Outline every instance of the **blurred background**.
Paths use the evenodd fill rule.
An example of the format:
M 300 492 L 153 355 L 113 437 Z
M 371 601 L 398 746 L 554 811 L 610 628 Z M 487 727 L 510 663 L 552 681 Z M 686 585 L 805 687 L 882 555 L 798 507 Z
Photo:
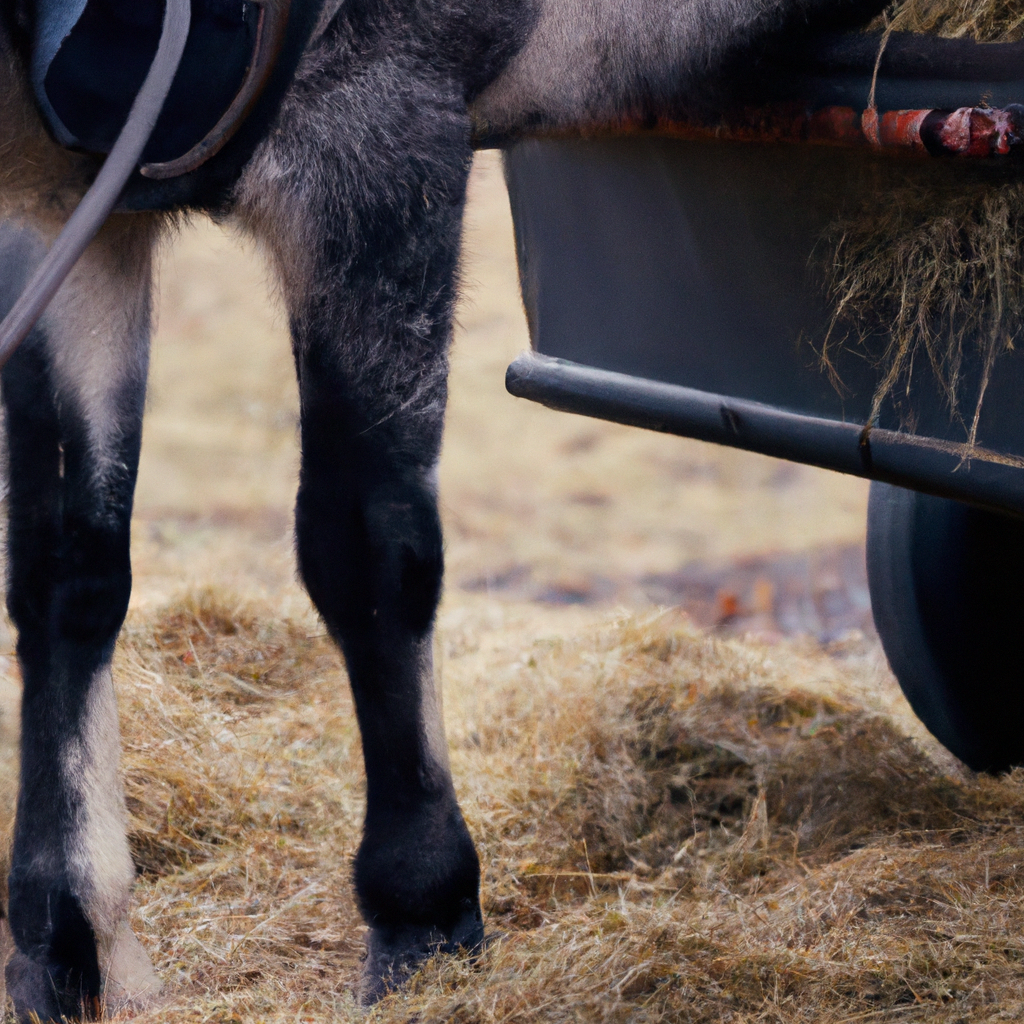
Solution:
M 505 366 L 530 343 L 518 291 L 511 222 L 498 153 L 480 153 L 473 170 L 465 239 L 464 284 L 452 359 L 451 400 L 440 478 L 448 564 L 446 607 L 471 594 L 548 610 L 679 605 L 699 624 L 760 637 L 803 634 L 828 643 L 872 628 L 862 559 L 867 487 L 863 481 L 710 445 L 554 412 L 508 395 L 503 384 Z M 295 582 L 290 527 L 297 466 L 297 401 L 284 316 L 258 253 L 224 229 L 203 221 L 185 228 L 165 246 L 159 268 L 159 310 L 136 509 L 134 606 L 146 606 L 212 580 L 245 594 L 273 599 L 285 614 L 299 611 L 305 599 Z

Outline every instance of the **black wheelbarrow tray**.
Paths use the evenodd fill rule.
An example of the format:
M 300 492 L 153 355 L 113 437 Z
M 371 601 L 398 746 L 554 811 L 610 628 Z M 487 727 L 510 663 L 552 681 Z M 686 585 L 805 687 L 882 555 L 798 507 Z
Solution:
M 839 356 L 837 389 L 818 357 L 832 317 L 823 285 L 810 270 L 827 225 L 849 196 L 957 176 L 1005 181 L 1024 171 L 1015 149 L 1024 99 L 1024 44 L 985 44 L 892 34 L 879 61 L 879 37 L 860 34 L 815 40 L 771 77 L 768 104 L 762 82 L 756 110 L 747 105 L 715 125 L 675 123 L 502 140 L 515 227 L 521 284 L 533 346 L 507 368 L 508 391 L 557 409 L 711 441 L 872 479 L 867 532 L 868 576 L 875 624 L 892 668 L 917 715 L 944 745 L 974 769 L 1001 770 L 1024 761 L 1024 343 L 998 358 L 972 435 L 969 416 L 955 415 L 926 358 L 870 421 L 881 368 L 869 352 L 885 350 L 886 337 L 870 338 Z M 976 394 L 985 368 L 980 354 L 962 369 L 962 394 Z

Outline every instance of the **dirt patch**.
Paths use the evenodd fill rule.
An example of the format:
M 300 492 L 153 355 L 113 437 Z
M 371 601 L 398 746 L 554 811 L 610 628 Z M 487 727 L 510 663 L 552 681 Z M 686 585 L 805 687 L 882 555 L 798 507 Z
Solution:
M 758 554 L 724 562 L 691 562 L 672 573 L 648 575 L 641 582 L 652 603 L 682 607 L 697 624 L 736 634 L 759 632 L 769 635 L 808 635 L 827 645 L 856 631 L 868 636 L 874 636 L 863 544 L 818 547 L 800 552 Z
M 615 579 L 607 575 L 564 574 L 555 582 L 536 581 L 529 565 L 515 565 L 458 581 L 464 591 L 557 605 L 613 605 L 640 601 L 683 609 L 695 623 L 727 635 L 808 636 L 827 644 L 856 633 L 874 637 L 863 544 L 850 544 L 812 548 L 799 552 L 769 552 L 727 560 L 687 562 L 671 572 L 645 574 L 637 578 Z

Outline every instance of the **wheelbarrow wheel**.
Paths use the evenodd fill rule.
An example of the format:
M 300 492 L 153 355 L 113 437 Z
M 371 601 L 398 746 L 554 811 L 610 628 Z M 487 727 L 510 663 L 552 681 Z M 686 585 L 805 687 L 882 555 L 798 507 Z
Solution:
M 973 769 L 998 772 L 1024 762 L 1024 521 L 952 501 L 877 482 L 871 486 L 868 517 L 867 567 L 874 622 L 890 664 L 908 701 L 923 723 L 948 749 Z

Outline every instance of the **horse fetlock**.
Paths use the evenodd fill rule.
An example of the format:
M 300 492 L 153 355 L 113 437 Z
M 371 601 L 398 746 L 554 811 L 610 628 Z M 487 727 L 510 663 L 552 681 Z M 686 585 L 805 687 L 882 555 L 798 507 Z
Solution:
M 16 948 L 6 968 L 7 985 L 19 1019 L 88 1019 L 112 1008 L 141 1004 L 160 987 L 126 920 L 135 872 L 125 836 L 126 811 L 117 771 L 119 745 L 115 700 L 109 667 L 104 665 L 73 685 L 68 677 L 58 680 L 68 685 L 55 687 L 49 677 L 40 680 L 22 709 L 31 712 L 53 708 L 52 692 L 78 694 L 79 714 L 73 722 L 39 714 L 23 728 L 21 783 L 10 872 L 8 919 Z M 63 731 L 60 742 L 53 744 L 51 732 Z
M 96 935 L 80 901 L 67 885 L 58 880 L 48 883 L 13 871 L 10 879 L 9 920 L 15 946 L 5 968 L 7 992 L 19 1021 L 29 1021 L 34 1013 L 42 1021 L 96 1017 L 99 1008 L 102 984 Z
M 136 1013 L 152 1006 L 160 1000 L 162 985 L 147 955 L 126 922 L 105 963 L 95 972 L 83 972 L 82 968 L 31 957 L 16 947 L 9 951 L 4 973 L 7 994 L 13 1004 L 18 1023 L 100 1019 L 122 1013 Z
M 478 948 L 484 935 L 479 900 L 480 862 L 453 794 L 411 810 L 368 813 L 364 838 L 355 862 L 355 884 L 361 911 L 370 928 L 367 956 L 359 994 L 362 1000 L 373 1002 L 412 973 L 423 960 L 434 953 Z
M 439 926 L 447 932 L 462 912 L 462 900 L 476 900 L 479 889 L 479 860 L 453 792 L 448 791 L 432 799 L 423 798 L 419 806 L 377 809 L 371 797 L 362 842 L 355 861 L 354 879 L 361 909 L 369 924 Z
M 8 960 L 5 969 L 5 979 L 7 995 L 13 1005 L 15 1018 L 19 1024 L 33 1024 L 36 1020 L 45 1023 L 65 1020 L 94 1019 L 98 1016 L 98 998 L 84 991 L 75 996 L 77 986 L 57 969 L 34 961 L 16 948 Z M 87 1004 L 91 1004 L 92 1013 L 86 1013 Z
M 125 918 L 117 923 L 110 934 L 98 934 L 89 919 L 86 906 L 65 886 L 58 884 L 46 886 L 12 876 L 9 913 L 11 939 L 6 945 L 5 983 L 18 1021 L 90 1020 L 126 1011 L 136 1011 L 151 1005 L 161 993 L 161 984 L 149 959 Z

